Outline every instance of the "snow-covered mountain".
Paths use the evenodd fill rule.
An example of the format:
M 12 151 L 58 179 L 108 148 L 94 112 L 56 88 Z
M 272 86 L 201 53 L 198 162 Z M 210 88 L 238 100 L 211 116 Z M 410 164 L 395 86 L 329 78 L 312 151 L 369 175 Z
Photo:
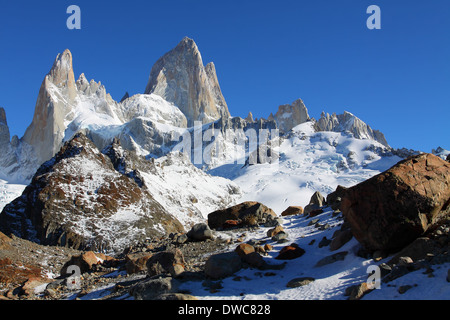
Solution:
M 4 151 L 0 156 L 0 169 L 3 191 L 2 204 L 6 205 L 14 196 L 18 196 L 32 178 L 39 167 L 58 153 L 62 146 L 80 132 L 89 138 L 100 151 L 109 146 L 117 139 L 125 151 L 153 161 L 163 167 L 163 171 L 141 170 L 142 178 L 146 181 L 153 196 L 166 210 L 180 213 L 176 218 L 187 226 L 204 218 L 208 212 L 243 199 L 258 200 L 279 211 L 288 205 L 298 205 L 306 202 L 312 192 L 317 191 L 327 194 L 333 191 L 338 184 L 348 186 L 368 178 L 388 168 L 401 158 L 389 146 L 383 134 L 371 128 L 355 116 L 347 112 L 342 115 L 323 115 L 318 121 L 311 118 L 303 101 L 299 99 L 290 104 L 280 105 L 275 115 L 256 120 L 250 115 L 245 119 L 231 116 L 220 89 L 213 63 L 204 66 L 199 49 L 192 39 L 184 38 L 175 48 L 164 55 L 153 66 L 145 93 L 125 97 L 119 102 L 113 100 L 102 83 L 87 79 L 83 72 L 76 81 L 71 51 L 67 50 L 57 56 L 53 65 L 41 84 L 32 122 L 21 139 L 10 136 L 4 109 L 0 109 L 0 143 Z M 243 198 L 239 199 L 239 187 L 243 192 Z M 183 155 L 175 153 L 183 150 Z
M 220 88 L 214 64 L 204 66 L 199 49 L 192 39 L 184 38 L 177 46 L 159 59 L 152 68 L 145 92 L 130 97 L 127 93 L 119 102 L 113 100 L 101 82 L 89 81 L 83 73 L 75 80 L 72 54 L 68 49 L 58 56 L 41 85 L 32 122 L 22 138 L 10 137 L 5 109 L 0 108 L 0 230 L 40 243 L 116 253 L 140 241 L 173 233 L 184 233 L 195 224 L 207 221 L 209 213 L 246 201 L 257 201 L 271 208 L 278 215 L 291 206 L 307 206 L 315 191 L 327 196 L 340 186 L 351 187 L 386 170 L 404 158 L 419 151 L 391 148 L 385 136 L 350 112 L 339 115 L 323 112 L 319 120 L 310 117 L 307 108 L 301 99 L 282 105 L 265 119 L 254 120 L 251 112 L 246 119 L 231 116 Z M 276 299 L 341 299 L 345 286 L 359 283 L 366 275 L 366 266 L 374 260 L 356 255 L 359 245 L 354 238 L 345 245 L 346 257 L 332 267 L 313 269 L 310 265 L 328 257 L 330 250 L 317 245 L 323 237 L 334 238 L 334 228 L 340 225 L 342 217 L 328 207 L 317 218 L 317 225 L 311 225 L 309 218 L 285 217 L 283 226 L 289 234 L 289 240 L 309 248 L 302 261 L 290 264 L 279 274 L 261 277 L 249 269 L 239 273 L 242 279 L 252 280 L 245 293 L 245 298 Z M 317 279 L 312 285 L 292 290 L 275 286 L 273 279 L 282 282 L 287 277 L 297 277 L 300 269 Z M 237 281 L 226 279 L 227 287 L 220 299 L 239 299 L 243 292 Z M 266 228 L 243 234 L 238 230 L 240 241 L 267 240 Z M 200 283 L 191 284 L 189 290 L 206 299 L 218 298 L 204 293 Z M 449 151 L 440 147 L 432 152 L 444 159 L 449 157 Z M 274 250 L 282 249 L 283 245 L 277 242 Z M 275 258 L 275 250 L 268 258 Z
M 365 180 L 389 168 L 403 158 L 393 154 L 391 149 L 374 140 L 368 139 L 356 139 L 350 133 L 334 132 L 316 132 L 314 128 L 315 122 L 309 121 L 294 127 L 286 136 L 282 137 L 278 151 L 280 156 L 278 164 L 262 164 L 244 167 L 234 164 L 223 165 L 209 171 L 213 175 L 223 176 L 229 178 L 241 187 L 244 193 L 242 200 L 259 201 L 274 209 L 277 214 L 281 214 L 288 206 L 306 206 L 312 194 L 317 191 L 325 195 L 329 194 L 335 190 L 338 185 L 349 187 Z
M 117 140 L 100 152 L 84 134 L 78 133 L 70 141 L 66 142 L 57 155 L 45 163 L 38 169 L 31 182 L 20 196 L 5 207 L 0 216 L 0 229 L 4 232 L 47 245 L 58 245 L 76 248 L 112 252 L 118 252 L 138 241 L 174 232 L 183 232 L 194 224 L 204 221 L 207 214 L 212 210 L 232 205 L 240 195 L 239 187 L 226 179 L 211 176 L 193 166 L 187 158 L 181 153 L 170 154 L 155 161 L 149 161 L 122 148 Z

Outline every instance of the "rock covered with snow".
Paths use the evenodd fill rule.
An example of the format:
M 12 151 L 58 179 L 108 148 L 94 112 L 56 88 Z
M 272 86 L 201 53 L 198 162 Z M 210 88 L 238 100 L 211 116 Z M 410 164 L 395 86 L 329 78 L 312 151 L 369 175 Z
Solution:
M 181 128 L 187 128 L 187 120 L 185 115 L 176 106 L 157 95 L 153 94 L 137 94 L 123 101 L 121 105 L 120 111 L 125 122 L 128 122 L 137 117 L 149 118 L 158 123 L 172 125 Z
M 345 111 L 343 114 L 337 115 L 334 112 L 332 115 L 323 113 L 321 114 L 321 118 L 316 122 L 315 127 L 317 131 L 350 132 L 356 139 L 371 139 L 379 142 L 383 145 L 387 147 L 389 146 L 384 136 L 384 134 L 377 130 L 374 130 L 360 119 L 355 116 L 349 112 Z

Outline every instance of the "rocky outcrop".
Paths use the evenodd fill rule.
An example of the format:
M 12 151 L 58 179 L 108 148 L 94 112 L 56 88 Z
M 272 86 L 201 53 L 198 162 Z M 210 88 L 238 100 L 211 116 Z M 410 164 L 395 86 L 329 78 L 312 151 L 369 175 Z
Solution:
M 126 172 L 122 173 L 117 170 L 109 157 L 101 153 L 85 135 L 77 134 L 74 138 L 65 144 L 58 154 L 41 166 L 21 196 L 5 207 L 0 216 L 0 230 L 43 244 L 65 246 L 78 249 L 89 249 L 97 251 L 118 251 L 132 242 L 167 233 L 183 231 L 183 227 L 176 218 L 169 214 L 161 204 L 157 202 L 144 186 L 138 184 L 136 178 Z
M 15 182 L 22 183 L 30 178 L 30 171 L 35 170 L 36 162 L 33 150 L 30 146 L 22 141 L 16 136 L 10 137 L 10 133 L 7 121 L 5 109 L 0 108 L 0 150 L 2 151 L 0 154 L 0 177 L 8 180 L 11 182 Z
M 285 133 L 289 132 L 293 128 L 298 125 L 306 122 L 312 120 L 309 116 L 308 111 L 302 100 L 298 99 L 291 104 L 281 105 L 273 118 L 274 118 L 279 128 L 280 132 Z
M 184 114 L 188 120 L 188 125 L 192 126 L 195 121 L 201 121 L 204 123 L 209 123 L 222 117 L 227 118 L 230 116 L 227 105 L 221 91 L 218 81 L 214 64 L 210 63 L 204 67 L 202 58 L 197 46 L 193 40 L 186 37 L 173 49 L 164 55 L 153 65 L 145 92 L 147 94 L 153 93 L 176 105 Z
M 208 215 L 208 223 L 209 227 L 214 229 L 223 227 L 225 223 L 229 220 L 238 220 L 240 225 L 249 226 L 253 226 L 266 223 L 268 221 L 277 217 L 274 211 L 266 206 L 260 203 L 256 202 L 245 202 L 222 210 L 218 210 L 213 212 Z
M 344 132 L 348 132 L 352 134 L 356 139 L 372 139 L 378 142 L 387 147 L 389 146 L 384 136 L 384 134 L 377 130 L 373 130 L 371 127 L 355 116 L 349 112 L 345 111 L 342 115 L 337 115 L 334 113 L 331 115 L 327 113 L 322 112 L 320 119 L 316 121 L 315 126 L 316 131 L 325 131 Z
M 367 250 L 372 251 L 394 252 L 399 250 L 421 235 L 440 220 L 444 216 L 450 214 L 450 164 L 444 160 L 431 154 L 421 154 L 402 161 L 388 170 L 345 191 L 340 207 L 345 217 L 350 224 L 353 235 Z

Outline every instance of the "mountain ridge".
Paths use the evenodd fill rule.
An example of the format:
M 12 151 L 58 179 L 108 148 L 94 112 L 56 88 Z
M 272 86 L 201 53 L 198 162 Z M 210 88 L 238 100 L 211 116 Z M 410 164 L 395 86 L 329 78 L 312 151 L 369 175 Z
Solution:
M 2 170 L 5 178 L 25 181 L 29 180 L 38 166 L 56 154 L 61 146 L 80 130 L 84 131 L 100 149 L 111 143 L 114 138 L 119 138 L 125 147 L 145 156 L 157 157 L 167 154 L 177 143 L 176 136 L 182 136 L 198 120 L 204 123 L 224 123 L 233 118 L 230 114 L 226 103 L 219 86 L 214 64 L 212 62 L 204 66 L 199 49 L 194 40 L 185 37 L 178 45 L 160 58 L 153 66 L 145 92 L 124 99 L 120 102 L 114 101 L 100 82 L 88 81 L 83 72 L 75 81 L 72 53 L 67 49 L 58 54 L 49 72 L 42 82 L 36 103 L 33 119 L 22 138 L 13 137 L 13 144 L 7 144 L 8 134 L 6 115 L 1 116 L 5 119 L 2 129 L 4 142 L 10 150 Z M 281 135 L 286 135 L 293 127 L 308 121 L 315 122 L 317 131 L 346 131 L 360 139 L 373 139 L 388 147 L 387 141 L 382 133 L 372 129 L 364 122 L 347 112 L 342 115 L 323 115 L 317 121 L 309 116 L 308 110 L 302 100 L 299 99 L 290 104 L 280 105 L 275 115 L 271 114 L 267 119 L 262 118 L 262 123 L 274 121 Z M 255 121 L 251 117 L 246 119 L 242 128 L 249 128 L 254 126 Z M 167 74 L 173 79 L 168 81 Z M 186 95 L 192 88 L 191 95 Z

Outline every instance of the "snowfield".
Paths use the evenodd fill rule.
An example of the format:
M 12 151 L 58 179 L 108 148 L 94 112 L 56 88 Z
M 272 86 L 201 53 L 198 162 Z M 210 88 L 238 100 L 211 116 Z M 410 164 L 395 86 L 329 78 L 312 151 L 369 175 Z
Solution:
M 386 170 L 402 159 L 397 156 L 381 156 L 373 151 L 377 148 L 381 150 L 386 148 L 374 140 L 364 140 L 356 139 L 349 135 L 333 132 L 314 132 L 313 122 L 306 122 L 294 128 L 288 136 L 280 144 L 279 149 L 280 159 L 278 164 L 263 164 L 243 167 L 237 164 L 225 164 L 209 171 L 210 174 L 225 177 L 236 183 L 243 191 L 242 201 L 258 201 L 273 209 L 277 214 L 281 214 L 288 206 L 306 206 L 314 192 L 319 191 L 325 196 L 334 191 L 338 185 L 350 187 Z
M 6 205 L 21 195 L 26 186 L 25 184 L 13 184 L 8 182 L 8 181 L 0 179 L 0 213 Z
M 367 270 L 369 266 L 389 262 L 391 256 L 377 262 L 359 257 L 355 254 L 360 247 L 359 243 L 353 238 L 341 248 L 335 251 L 331 252 L 328 245 L 319 249 L 318 244 L 324 236 L 329 240 L 342 222 L 337 218 L 332 216 L 333 210 L 329 209 L 314 218 L 318 218 L 320 224 L 329 224 L 331 228 L 320 231 L 313 226 L 308 225 L 312 219 L 303 217 L 295 216 L 284 218 L 283 228 L 288 234 L 289 242 L 282 244 L 274 244 L 266 235 L 268 228 L 262 228 L 255 234 L 248 234 L 244 241 L 255 240 L 266 240 L 268 244 L 273 244 L 274 248 L 264 259 L 271 265 L 284 263 L 275 259 L 280 249 L 287 244 L 294 243 L 306 251 L 304 255 L 296 259 L 286 261 L 285 267 L 281 270 L 274 270 L 242 269 L 233 276 L 222 280 L 222 288 L 215 293 L 210 293 L 208 288 L 203 287 L 201 282 L 191 282 L 183 284 L 182 289 L 188 290 L 199 299 L 210 300 L 345 300 L 349 297 L 344 295 L 345 288 L 368 281 L 368 275 Z M 433 265 L 433 278 L 424 273 L 424 269 L 417 270 L 388 283 L 381 283 L 381 288 L 364 295 L 363 300 L 397 300 L 401 299 L 414 300 L 445 300 L 450 298 L 450 286 L 446 279 L 450 263 L 438 265 Z M 321 259 L 338 252 L 348 251 L 347 255 L 343 261 L 339 261 L 319 267 L 315 267 L 316 263 Z M 295 288 L 289 288 L 285 286 L 290 280 L 300 277 L 311 277 L 316 280 L 307 285 Z M 409 285 L 413 287 L 401 295 L 398 291 L 399 287 Z

